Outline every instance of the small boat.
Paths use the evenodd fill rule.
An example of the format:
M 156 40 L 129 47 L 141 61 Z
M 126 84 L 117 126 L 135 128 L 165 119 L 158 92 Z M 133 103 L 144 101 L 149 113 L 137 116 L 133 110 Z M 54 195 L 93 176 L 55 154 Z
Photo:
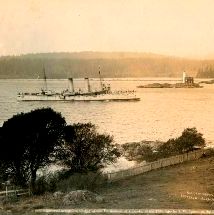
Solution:
M 134 91 L 112 91 L 110 85 L 108 84 L 109 85 L 104 84 L 99 71 L 100 81 L 100 90 L 93 91 L 92 92 L 90 83 L 89 78 L 85 78 L 85 79 L 87 86 L 87 92 L 83 92 L 79 89 L 78 91 L 75 91 L 74 86 L 73 78 L 68 78 L 69 88 L 64 90 L 60 93 L 55 92 L 47 89 L 47 85 L 45 71 L 44 69 L 44 89 L 41 89 L 41 91 L 33 93 L 18 93 L 17 98 L 18 101 L 138 101 L 141 99 L 140 98 L 136 96 L 136 92 Z

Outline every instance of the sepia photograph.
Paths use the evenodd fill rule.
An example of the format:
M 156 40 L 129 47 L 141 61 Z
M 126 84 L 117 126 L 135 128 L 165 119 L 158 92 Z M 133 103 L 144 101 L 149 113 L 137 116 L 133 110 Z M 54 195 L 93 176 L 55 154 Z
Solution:
M 52 215 L 87 214 L 214 214 L 214 50 L 214 0 L 6 0 L 0 0 L 0 215 Z

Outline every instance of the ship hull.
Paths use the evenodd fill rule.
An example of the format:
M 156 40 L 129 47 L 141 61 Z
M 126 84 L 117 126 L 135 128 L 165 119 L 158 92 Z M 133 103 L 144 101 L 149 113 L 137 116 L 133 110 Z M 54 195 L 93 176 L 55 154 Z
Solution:
M 105 95 L 87 96 L 77 96 L 79 95 L 74 96 L 70 96 L 54 95 L 49 96 L 45 95 L 21 95 L 17 97 L 17 100 L 20 101 L 138 101 L 141 99 L 139 98 L 134 96 L 126 95 L 113 95 L 103 94 Z

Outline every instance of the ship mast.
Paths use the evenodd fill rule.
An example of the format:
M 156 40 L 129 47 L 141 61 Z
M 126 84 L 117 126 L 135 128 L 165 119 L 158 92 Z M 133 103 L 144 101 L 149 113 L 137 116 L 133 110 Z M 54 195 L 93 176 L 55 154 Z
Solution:
M 43 64 L 43 68 L 44 82 L 44 90 L 47 91 L 48 90 L 47 86 L 47 82 L 46 78 L 47 80 L 45 70 L 45 68 Z
M 103 85 L 101 76 L 100 67 L 99 65 L 99 74 L 100 82 L 101 90 L 103 90 Z

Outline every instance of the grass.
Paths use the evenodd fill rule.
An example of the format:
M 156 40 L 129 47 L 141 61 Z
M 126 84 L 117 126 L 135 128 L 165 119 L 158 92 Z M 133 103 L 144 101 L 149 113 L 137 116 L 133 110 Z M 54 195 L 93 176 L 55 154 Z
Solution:
M 20 201 L 11 204 L 1 205 L 2 211 L 1 215 L 3 211 L 10 210 L 19 214 L 24 214 L 25 211 L 28 215 L 33 210 L 37 208 L 119 208 L 123 209 L 130 208 L 162 208 L 195 209 L 214 209 L 214 192 L 214 157 L 206 157 L 195 161 L 191 161 L 181 164 L 145 173 L 141 175 L 109 184 L 97 190 L 96 191 L 105 198 L 104 202 L 100 203 L 84 202 L 77 205 L 67 206 L 62 205 L 61 199 L 54 199 L 51 194 L 21 199 Z M 207 194 L 211 198 L 205 198 Z

